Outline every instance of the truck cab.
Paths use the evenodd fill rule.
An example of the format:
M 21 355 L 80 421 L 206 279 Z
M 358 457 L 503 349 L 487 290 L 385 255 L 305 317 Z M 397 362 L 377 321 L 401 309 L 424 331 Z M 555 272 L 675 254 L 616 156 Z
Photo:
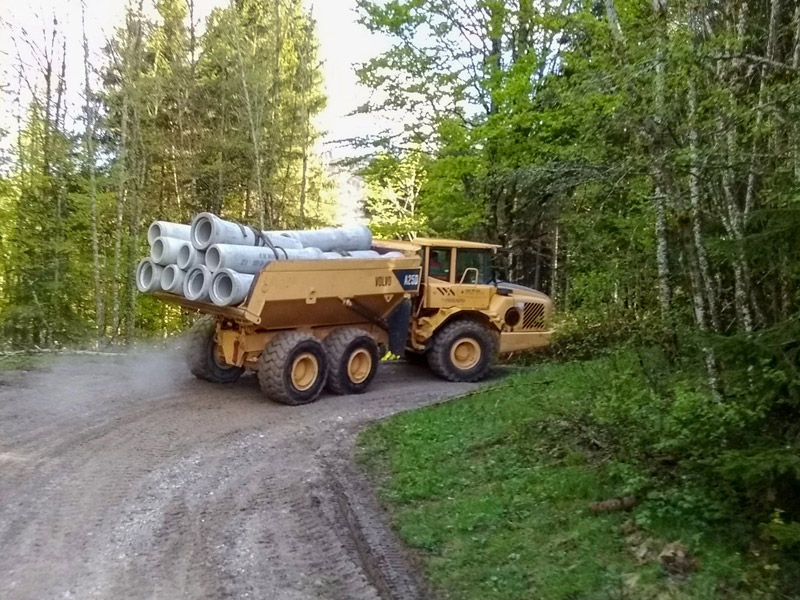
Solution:
M 551 323 L 553 308 L 551 298 L 532 288 L 497 281 L 493 267 L 493 260 L 499 246 L 484 243 L 443 239 L 417 238 L 413 242 L 419 249 L 423 267 L 420 294 L 415 298 L 409 338 L 409 351 L 426 357 L 432 369 L 446 379 L 465 381 L 478 380 L 485 376 L 496 354 L 503 354 L 545 346 L 552 335 Z

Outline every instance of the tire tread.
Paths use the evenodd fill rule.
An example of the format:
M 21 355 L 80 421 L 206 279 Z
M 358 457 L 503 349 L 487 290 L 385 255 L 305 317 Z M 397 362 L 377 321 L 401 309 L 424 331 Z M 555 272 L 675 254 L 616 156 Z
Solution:
M 298 399 L 292 396 L 284 383 L 284 368 L 289 356 L 296 346 L 307 339 L 317 341 L 314 336 L 297 331 L 286 331 L 278 334 L 267 344 L 259 358 L 259 365 L 257 377 L 262 392 L 272 400 L 286 405 L 297 406 L 309 403 L 314 400 L 307 401 Z M 321 376 L 325 377 L 325 365 L 319 365 L 323 372 Z
M 444 379 L 454 382 L 476 382 L 486 377 L 493 363 L 499 345 L 497 335 L 485 325 L 475 320 L 462 319 L 444 325 L 434 339 L 433 347 L 426 353 L 429 366 L 434 373 Z M 449 358 L 450 347 L 454 341 L 466 334 L 472 334 L 481 346 L 482 350 L 488 354 L 488 360 L 483 360 L 483 366 L 466 377 L 451 365 Z
M 245 369 L 233 367 L 225 369 L 209 363 L 208 346 L 216 331 L 216 320 L 210 316 L 203 316 L 196 321 L 190 329 L 186 340 L 185 359 L 190 372 L 199 379 L 214 383 L 231 383 L 237 380 Z
M 355 340 L 362 337 L 368 337 L 377 350 L 377 345 L 367 332 L 359 328 L 353 327 L 347 327 L 335 330 L 325 340 L 324 346 L 328 355 L 330 365 L 327 384 L 328 389 L 336 394 L 343 395 L 354 393 L 345 373 L 341 372 L 340 366 L 342 362 L 350 344 Z M 373 374 L 368 378 L 367 383 L 371 380 L 378 365 L 374 362 L 373 369 Z M 373 361 L 375 357 L 377 352 L 373 354 Z

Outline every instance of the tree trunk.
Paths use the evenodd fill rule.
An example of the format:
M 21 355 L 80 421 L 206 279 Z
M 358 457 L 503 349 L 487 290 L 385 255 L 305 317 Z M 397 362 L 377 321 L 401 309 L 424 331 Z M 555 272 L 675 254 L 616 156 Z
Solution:
M 558 287 L 559 265 L 559 250 L 560 234 L 558 221 L 556 222 L 553 234 L 553 250 L 551 266 L 550 297 L 555 301 L 557 297 Z
M 766 89 L 767 63 L 763 63 L 761 68 L 759 89 L 755 123 L 753 129 L 754 133 L 748 172 L 748 179 L 745 197 L 745 202 L 743 218 L 745 227 L 755 203 L 756 165 L 759 143 L 759 132 L 764 113 Z M 766 52 L 766 58 L 770 61 L 774 60 L 774 56 L 777 36 L 778 15 L 781 7 L 781 0 L 771 0 L 771 5 L 768 38 Z
M 82 31 L 84 58 L 84 89 L 85 103 L 84 107 L 85 119 L 84 143 L 86 154 L 86 168 L 89 178 L 90 215 L 91 223 L 92 257 L 93 278 L 95 302 L 95 335 L 98 340 L 104 336 L 104 305 L 101 291 L 99 249 L 97 222 L 96 176 L 94 137 L 96 121 L 90 84 L 90 70 L 88 40 L 86 35 L 85 12 L 85 4 L 82 4 Z
M 619 44 L 625 44 L 625 39 L 618 17 L 614 0 L 605 0 L 605 5 L 607 20 L 608 20 L 612 35 Z
M 234 14 L 237 14 L 236 31 L 234 35 L 240 76 L 245 103 L 246 112 L 250 129 L 250 134 L 253 151 L 254 168 L 257 190 L 257 199 L 259 207 L 259 225 L 260 229 L 265 229 L 265 212 L 267 217 L 267 222 L 271 228 L 272 222 L 272 215 L 269 207 L 265 204 L 261 170 L 260 127 L 256 122 L 248 84 L 245 71 L 240 39 L 241 31 L 241 26 L 238 20 L 238 14 L 234 5 Z
M 56 327 L 61 322 L 62 304 L 61 277 L 62 273 L 64 232 L 63 221 L 63 209 L 66 193 L 65 173 L 59 169 L 54 175 L 56 179 L 55 184 L 56 203 L 54 252 L 55 256 L 53 261 L 54 281 L 50 304 L 55 314 L 54 320 Z M 64 103 L 66 60 L 66 40 L 62 44 L 61 66 L 56 90 L 55 121 L 53 127 L 55 131 L 63 131 L 62 118 L 66 110 Z M 50 338 L 47 343 L 52 344 L 54 340 Z
M 690 168 L 690 214 L 692 222 L 692 236 L 699 269 L 701 290 L 707 307 L 709 320 L 714 331 L 720 331 L 720 325 L 715 292 L 712 282 L 711 271 L 702 232 L 702 218 L 700 206 L 700 199 L 701 195 L 700 182 L 699 137 L 697 127 L 697 89 L 696 74 L 690 72 L 689 79 L 688 98 L 690 129 L 689 136 Z
M 304 143 L 302 158 L 301 185 L 299 205 L 299 212 L 300 216 L 299 225 L 301 229 L 305 228 L 305 213 L 307 178 L 308 154 L 307 143 Z
M 127 322 L 127 335 L 126 340 L 128 344 L 136 338 L 136 326 L 138 289 L 135 283 L 135 265 L 139 250 L 140 242 L 141 200 L 147 169 L 146 162 L 143 155 L 137 159 L 138 170 L 134 184 L 133 197 L 129 235 L 131 239 L 131 245 L 130 262 L 128 266 L 129 280 L 129 312 Z M 140 120 L 137 112 L 134 108 L 134 126 L 136 131 L 140 131 Z
M 655 189 L 654 201 L 655 207 L 655 226 L 656 248 L 656 256 L 659 284 L 659 301 L 662 318 L 666 324 L 669 319 L 669 313 L 671 305 L 671 295 L 670 274 L 668 256 L 668 251 L 666 217 L 666 201 L 660 186 L 657 185 Z
M 127 194 L 128 114 L 128 101 L 127 91 L 124 91 L 121 122 L 120 144 L 118 157 L 117 190 L 117 207 L 116 216 L 113 276 L 114 286 L 112 300 L 112 334 L 115 338 L 119 335 L 120 325 L 120 302 L 122 281 L 120 276 L 121 270 L 123 225 L 124 207 Z
M 717 126 L 720 135 L 724 135 L 724 146 L 726 150 L 726 164 L 722 171 L 722 185 L 725 207 L 721 214 L 723 226 L 736 245 L 736 251 L 732 260 L 734 279 L 734 304 L 736 316 L 741 328 L 746 331 L 753 331 L 753 321 L 750 308 L 749 273 L 744 245 L 745 214 L 739 205 L 734 189 L 734 166 L 739 160 L 739 154 L 736 129 L 733 124 L 725 124 L 718 118 Z M 737 112 L 735 91 L 737 87 L 732 73 L 741 66 L 741 61 L 737 59 L 732 63 L 733 69 L 727 77 L 727 101 L 731 121 Z M 744 46 L 747 18 L 747 4 L 743 3 L 736 26 L 735 44 L 734 51 L 739 53 Z M 753 189 L 749 186 L 756 181 L 748 175 L 748 184 L 746 194 L 752 194 Z M 723 82 L 726 78 L 721 70 L 718 76 Z
M 655 113 L 657 122 L 653 142 L 653 175 L 655 182 L 653 199 L 655 216 L 656 257 L 659 280 L 659 298 L 662 317 L 665 324 L 669 322 L 669 314 L 671 306 L 671 291 L 667 234 L 667 221 L 668 199 L 666 195 L 668 188 L 668 179 L 666 171 L 666 150 L 665 145 L 666 131 L 665 93 L 666 31 L 667 25 L 666 20 L 667 0 L 653 0 L 654 9 L 659 17 L 658 48 L 656 58 L 655 91 Z

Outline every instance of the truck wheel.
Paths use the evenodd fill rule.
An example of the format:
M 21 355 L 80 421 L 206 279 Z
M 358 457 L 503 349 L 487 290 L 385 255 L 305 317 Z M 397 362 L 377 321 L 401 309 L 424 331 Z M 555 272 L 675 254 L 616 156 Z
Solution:
M 258 380 L 262 391 L 272 400 L 289 405 L 301 405 L 315 401 L 319 396 L 325 384 L 328 371 L 328 362 L 325 350 L 321 342 L 311 335 L 295 331 L 278 333 L 267 345 L 259 357 Z
M 379 362 L 379 353 L 377 344 L 365 331 L 355 328 L 344 328 L 336 330 L 325 339 L 324 345 L 327 352 L 330 365 L 327 386 L 330 391 L 337 394 L 359 394 L 366 391 L 376 373 Z
M 488 373 L 497 350 L 497 336 L 486 326 L 476 321 L 466 321 L 462 320 L 447 324 L 436 335 L 433 345 L 427 353 L 429 367 L 439 376 L 450 381 L 471 382 L 483 379 Z
M 197 378 L 214 383 L 231 383 L 237 380 L 244 371 L 243 367 L 230 366 L 225 364 L 219 352 L 218 346 L 215 340 L 216 324 L 214 318 L 205 316 L 199 319 L 193 324 L 188 335 L 185 359 L 191 373 Z

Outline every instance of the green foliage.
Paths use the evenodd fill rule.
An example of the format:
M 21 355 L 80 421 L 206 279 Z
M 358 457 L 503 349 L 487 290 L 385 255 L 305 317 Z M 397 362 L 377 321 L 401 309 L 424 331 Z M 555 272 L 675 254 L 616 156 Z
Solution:
M 94 71 L 101 75 L 101 89 L 89 90 L 83 112 L 85 130 L 77 132 L 65 117 L 64 85 L 83 90 L 84 82 L 59 79 L 61 31 L 55 21 L 43 41 L 21 32 L 31 49 L 46 41 L 46 64 L 17 66 L 33 97 L 29 107 L 20 107 L 20 128 L 0 166 L 0 328 L 6 345 L 17 347 L 51 347 L 108 339 L 119 342 L 156 333 L 164 335 L 178 331 L 186 322 L 179 310 L 137 294 L 132 275 L 138 261 L 148 253 L 145 229 L 156 218 L 186 222 L 198 211 L 210 210 L 240 221 L 284 228 L 327 225 L 335 210 L 320 157 L 313 151 L 319 135 L 312 123 L 325 104 L 314 21 L 299 0 L 277 0 L 269 4 L 245 0 L 213 12 L 201 36 L 184 0 L 155 0 L 155 19 L 146 5 L 131 5 L 104 50 L 102 66 L 86 65 L 90 88 Z
M 796 521 L 800 520 L 798 459 L 800 399 L 798 384 L 800 287 L 799 123 L 796 96 L 800 90 L 797 15 L 780 3 L 607 1 L 582 3 L 410 0 L 387 3 L 360 1 L 363 23 L 393 39 L 393 47 L 361 68 L 362 82 L 376 89 L 381 102 L 363 110 L 389 110 L 409 115 L 396 137 L 376 140 L 376 149 L 400 159 L 403 147 L 413 143 L 427 152 L 426 181 L 419 191 L 418 210 L 432 234 L 483 239 L 504 245 L 508 251 L 507 278 L 549 292 L 558 310 L 555 341 L 543 355 L 565 360 L 601 358 L 576 371 L 580 393 L 593 399 L 585 407 L 586 425 L 609 455 L 608 468 L 620 478 L 623 489 L 647 496 L 636 518 L 652 527 L 680 519 L 705 532 L 725 521 L 755 547 L 766 543 L 760 527 L 778 510 L 785 521 L 763 534 L 785 550 L 778 561 L 788 561 Z M 785 577 L 786 567 L 775 584 L 795 590 Z
M 0 356 L 0 372 L 5 371 L 29 371 L 44 368 L 50 365 L 54 359 L 53 355 L 19 354 L 5 356 Z
M 765 544 L 748 545 L 760 530 L 747 502 L 730 487 L 704 485 L 708 477 L 720 482 L 719 447 L 731 447 L 759 419 L 741 406 L 721 404 L 702 391 L 702 370 L 674 372 L 658 351 L 640 352 L 627 351 L 592 361 L 549 365 L 514 375 L 492 388 L 450 403 L 394 417 L 367 430 L 360 440 L 359 458 L 379 477 L 382 497 L 388 502 L 401 538 L 420 551 L 432 582 L 451 598 L 600 598 L 750 598 L 797 593 L 788 580 L 791 562 L 781 562 Z M 657 554 L 671 541 L 681 541 L 697 559 L 698 568 L 685 579 L 665 578 Z M 632 494 L 639 500 L 631 516 L 618 512 L 596 515 L 589 512 L 589 503 Z M 766 534 L 794 544 L 787 512 L 776 517 L 763 513 Z M 642 529 L 635 537 L 630 534 L 629 518 Z
M 373 234 L 380 238 L 391 239 L 412 238 L 425 229 L 426 219 L 416 210 L 421 188 L 425 185 L 427 175 L 423 156 L 419 151 L 409 153 L 405 158 L 399 159 L 388 154 L 379 155 L 366 167 L 360 173 L 366 184 L 365 210 L 368 217 Z

